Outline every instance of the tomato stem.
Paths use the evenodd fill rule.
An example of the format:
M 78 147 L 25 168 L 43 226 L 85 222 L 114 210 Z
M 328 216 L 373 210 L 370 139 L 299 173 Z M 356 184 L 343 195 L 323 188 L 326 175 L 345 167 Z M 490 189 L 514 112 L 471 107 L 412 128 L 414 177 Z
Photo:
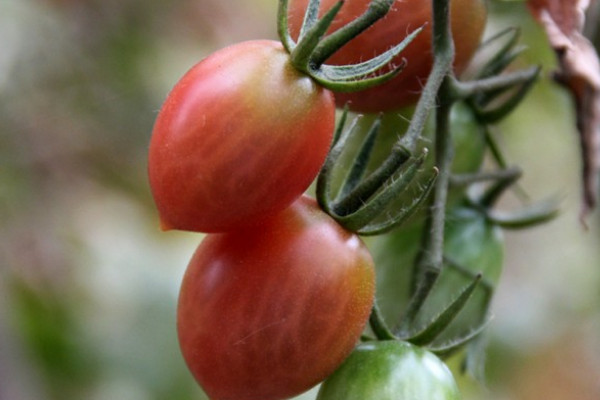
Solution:
M 369 324 L 373 332 L 378 340 L 393 340 L 398 339 L 389 328 L 386 323 L 376 301 L 373 306 L 369 320 Z
M 455 100 L 451 94 L 451 88 L 448 82 L 448 76 L 452 75 L 451 68 L 454 56 L 454 47 L 449 24 L 449 0 L 433 0 L 433 38 L 434 60 L 433 67 L 406 135 L 402 138 L 407 146 L 415 147 L 421 131 L 417 125 L 423 126 L 430 110 L 436 103 L 435 155 L 436 165 L 439 169 L 439 174 L 433 192 L 432 204 L 428 209 L 422 249 L 417 259 L 413 278 L 414 286 L 414 291 L 400 323 L 399 328 L 400 332 L 408 332 L 412 329 L 415 319 L 428 296 L 441 271 L 443 263 L 443 252 L 445 215 L 453 154 L 453 150 L 449 128 L 449 118 L 452 105 Z

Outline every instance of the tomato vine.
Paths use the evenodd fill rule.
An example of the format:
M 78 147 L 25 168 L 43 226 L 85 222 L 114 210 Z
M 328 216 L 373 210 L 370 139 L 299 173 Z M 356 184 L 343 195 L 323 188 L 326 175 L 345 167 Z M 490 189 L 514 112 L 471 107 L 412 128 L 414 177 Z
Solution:
M 368 124 L 347 107 L 341 113 L 334 131 L 335 93 L 363 91 L 388 82 L 402 72 L 404 63 L 385 69 L 422 32 L 422 26 L 411 32 L 398 44 L 378 55 L 351 65 L 328 65 L 330 56 L 385 17 L 394 3 L 392 0 L 370 0 L 365 12 L 337 30 L 327 33 L 345 3 L 338 0 L 320 15 L 320 0 L 309 0 L 295 39 L 290 30 L 288 0 L 279 0 L 278 33 L 281 42 L 256 41 L 235 45 L 200 62 L 177 84 L 158 116 L 150 150 L 150 181 L 165 228 L 210 232 L 199 246 L 188 267 L 180 293 L 178 325 L 182 351 L 192 373 L 213 400 L 281 399 L 300 393 L 325 379 L 319 399 L 335 398 L 345 391 L 346 373 L 360 385 L 352 390 L 386 400 L 384 385 L 398 385 L 405 391 L 418 390 L 413 397 L 428 398 L 438 383 L 431 377 L 406 390 L 407 376 L 397 376 L 397 369 L 406 363 L 424 369 L 415 359 L 442 364 L 432 353 L 444 358 L 471 345 L 487 327 L 489 306 L 501 270 L 501 228 L 523 228 L 554 218 L 558 205 L 553 200 L 502 218 L 493 210 L 497 200 L 521 175 L 520 169 L 510 167 L 488 128 L 516 108 L 540 74 L 539 66 L 505 73 L 519 53 L 517 30 L 500 32 L 481 46 L 501 42 L 500 49 L 489 56 L 470 81 L 458 77 L 453 69 L 456 54 L 450 20 L 450 0 L 432 0 L 431 30 L 433 65 L 404 132 L 394 132 L 398 137 L 379 160 L 373 156 L 381 132 L 399 128 L 383 126 L 394 118 L 367 117 Z M 408 299 L 395 327 L 374 302 L 372 258 L 359 236 L 400 232 L 408 222 L 419 225 L 413 260 L 392 268 L 410 268 Z M 463 128 L 451 116 L 456 112 L 466 113 L 478 127 L 473 159 L 465 171 L 454 172 L 454 159 L 464 156 L 454 139 L 454 130 Z M 373 380 L 378 387 L 359 383 L 354 359 L 368 354 L 366 363 L 387 363 Z M 459 397 L 450 375 L 444 378 L 442 399 Z M 486 150 L 496 163 L 496 171 L 482 172 L 480 169 Z M 315 178 L 317 203 L 301 196 Z M 369 343 L 362 345 L 342 364 L 361 337 Z M 433 121 L 432 144 L 422 144 Z M 473 196 L 466 189 L 475 185 L 483 192 Z M 492 253 L 497 263 L 486 269 L 487 258 Z M 443 271 L 451 271 L 459 275 L 458 283 Z M 391 359 L 371 355 L 382 349 Z M 478 242 L 466 235 L 473 230 L 479 235 Z M 433 153 L 433 163 L 426 162 L 429 152 Z M 362 332 L 368 321 L 371 332 Z

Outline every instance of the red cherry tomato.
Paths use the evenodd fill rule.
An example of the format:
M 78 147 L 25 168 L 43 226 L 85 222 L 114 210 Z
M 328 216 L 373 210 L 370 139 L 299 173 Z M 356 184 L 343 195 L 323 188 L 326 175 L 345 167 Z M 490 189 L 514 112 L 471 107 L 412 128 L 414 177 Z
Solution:
M 336 100 L 340 106 L 349 102 L 350 109 L 360 112 L 376 112 L 393 110 L 416 102 L 427 78 L 433 62 L 431 39 L 432 28 L 431 19 L 431 0 L 397 0 L 387 15 L 335 53 L 326 63 L 340 65 L 360 62 L 383 52 L 402 41 L 408 33 L 426 24 L 424 29 L 403 51 L 393 62 L 398 63 L 404 58 L 407 62 L 405 69 L 395 78 L 389 82 L 373 88 L 358 92 L 336 94 Z M 456 74 L 461 73 L 467 65 L 479 43 L 484 29 L 487 12 L 484 0 L 450 0 L 451 25 L 456 51 L 454 67 Z M 371 0 L 346 0 L 330 29 L 330 32 L 338 29 L 364 12 L 367 8 Z M 291 0 L 289 8 L 290 30 L 294 38 L 298 35 L 308 0 Z M 338 0 L 321 0 L 321 10 L 329 9 Z
M 218 232 L 249 224 L 287 207 L 305 191 L 317 174 L 328 152 L 334 128 L 335 104 L 332 94 L 292 67 L 287 53 L 278 41 L 247 41 L 218 51 L 194 66 L 174 87 L 165 102 L 156 120 L 149 149 L 149 180 L 164 229 L 177 229 L 206 232 Z
M 319 208 L 314 200 L 303 196 L 289 208 L 265 221 L 260 226 L 218 234 L 208 235 L 197 249 L 184 276 L 178 304 L 178 331 L 181 350 L 191 372 L 212 400 L 271 400 L 288 398 L 307 390 L 330 375 L 354 348 L 369 317 L 374 295 L 374 270 L 372 258 L 362 241 L 356 235 L 345 230 Z

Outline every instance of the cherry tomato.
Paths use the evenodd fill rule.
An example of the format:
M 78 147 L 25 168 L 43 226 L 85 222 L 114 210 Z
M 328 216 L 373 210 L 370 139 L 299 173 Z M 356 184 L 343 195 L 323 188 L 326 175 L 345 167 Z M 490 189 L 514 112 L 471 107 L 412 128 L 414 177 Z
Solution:
M 329 149 L 335 122 L 335 104 L 331 92 L 318 86 L 311 78 L 300 73 L 290 64 L 289 55 L 277 41 L 247 41 L 219 50 L 197 64 L 175 85 L 158 114 L 150 142 L 148 171 L 150 183 L 163 228 L 208 232 L 226 231 L 244 224 L 248 225 L 288 206 L 303 193 L 317 175 Z
M 457 400 L 461 398 L 460 394 L 451 372 L 442 361 L 433 354 L 423 349 L 405 342 L 395 341 L 389 341 L 369 342 L 359 345 L 335 373 L 322 384 L 316 400 Z
M 407 62 L 405 69 L 393 80 L 377 87 L 358 92 L 336 94 L 336 101 L 341 105 L 349 103 L 351 109 L 360 112 L 375 112 L 393 110 L 416 102 L 431 69 L 432 62 L 431 31 L 431 0 L 397 0 L 387 15 L 334 54 L 327 62 L 336 65 L 341 65 L 360 62 L 387 50 L 404 39 L 406 35 L 415 29 L 426 24 L 424 29 L 403 51 L 394 62 L 398 63 L 404 58 Z M 454 70 L 458 75 L 465 69 L 480 41 L 485 25 L 487 12 L 484 0 L 452 0 L 450 3 L 451 25 L 456 51 Z M 371 0 L 346 0 L 329 31 L 336 30 L 363 13 L 367 8 Z M 290 5 L 290 28 L 294 38 L 298 35 L 308 0 L 291 0 Z M 329 9 L 338 0 L 322 0 L 321 10 Z
M 354 348 L 370 314 L 374 296 L 374 271 L 372 257 L 358 236 L 345 230 L 319 208 L 315 201 L 307 197 L 302 197 L 289 208 L 265 221 L 258 227 L 208 235 L 197 249 L 184 276 L 178 304 L 178 331 L 181 350 L 191 372 L 212 400 L 263 400 L 288 398 L 307 390 L 331 374 Z

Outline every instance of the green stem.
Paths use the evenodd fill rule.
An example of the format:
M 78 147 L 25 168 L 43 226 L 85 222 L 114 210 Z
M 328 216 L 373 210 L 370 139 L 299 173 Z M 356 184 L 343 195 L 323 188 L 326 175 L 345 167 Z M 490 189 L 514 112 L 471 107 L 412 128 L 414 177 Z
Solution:
M 373 332 L 376 336 L 378 340 L 393 340 L 397 338 L 388 327 L 385 322 L 382 315 L 380 310 L 376 302 L 375 302 L 373 306 L 369 320 L 369 324 Z
M 443 82 L 450 73 L 454 57 L 454 47 L 449 26 L 449 0 L 432 0 L 433 6 L 433 38 L 434 62 L 432 68 L 418 102 L 410 124 L 406 133 L 401 140 L 401 144 L 413 152 L 416 147 L 430 112 L 436 105 L 436 98 Z
M 399 328 L 400 332 L 410 331 L 418 313 L 425 301 L 440 273 L 443 263 L 443 254 L 445 215 L 453 154 L 453 150 L 449 128 L 450 111 L 453 103 L 452 90 L 449 86 L 447 79 L 452 74 L 451 69 L 454 56 L 454 48 L 449 23 L 449 0 L 433 0 L 433 35 L 434 65 L 425 89 L 417 107 L 416 114 L 420 107 L 427 107 L 423 102 L 433 101 L 437 96 L 435 143 L 435 153 L 436 165 L 439 169 L 439 173 L 434 190 L 432 204 L 427 213 L 427 223 L 424 231 L 423 246 L 416 263 L 413 280 L 417 283 L 416 289 L 401 320 Z M 410 128 L 408 134 L 415 135 Z M 416 142 L 418 136 L 411 139 Z M 423 96 L 429 96 L 425 100 Z

